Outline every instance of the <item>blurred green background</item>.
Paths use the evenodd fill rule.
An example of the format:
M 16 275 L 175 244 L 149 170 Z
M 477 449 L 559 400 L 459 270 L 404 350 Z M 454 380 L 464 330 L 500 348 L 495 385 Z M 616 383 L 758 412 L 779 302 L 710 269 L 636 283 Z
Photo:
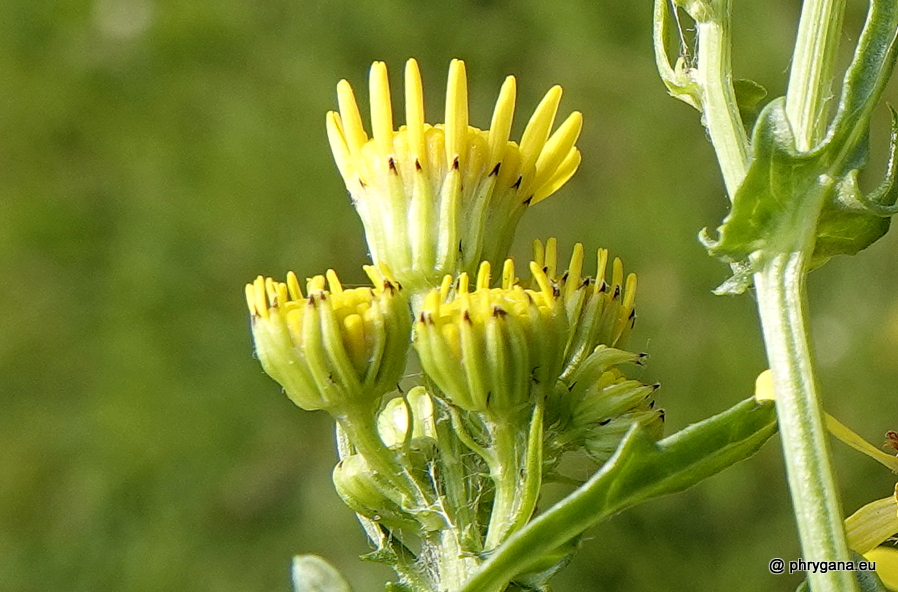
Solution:
M 0 565 L 0 589 L 5 592 L 118 590 L 288 591 L 291 554 L 320 553 L 343 570 L 359 592 L 381 589 L 390 571 L 355 559 L 369 548 L 353 517 L 332 491 L 329 474 L 335 461 L 329 418 L 296 409 L 253 359 L 242 285 L 260 273 L 279 277 L 292 268 L 302 277 L 336 267 L 346 283 L 361 282 L 366 253 L 361 229 L 327 148 L 323 114 L 335 106 L 335 84 L 344 76 L 362 91 L 371 60 L 387 60 L 397 90 L 403 61 L 414 55 L 421 62 L 431 122 L 439 119 L 447 64 L 453 56 L 468 60 L 472 124 L 486 127 L 501 80 L 509 73 L 519 78 L 517 135 L 541 96 L 554 83 L 565 87 L 562 111 L 581 110 L 585 116 L 582 169 L 567 187 L 524 217 L 514 254 L 527 257 L 531 239 L 557 236 L 564 253 L 577 241 L 609 248 L 640 276 L 639 322 L 630 346 L 652 354 L 643 378 L 660 381 L 671 431 L 703 418 L 747 396 L 765 364 L 751 295 L 726 299 L 710 294 L 728 268 L 708 258 L 695 239 L 699 228 L 717 225 L 728 206 L 709 145 L 695 111 L 668 97 L 655 72 L 650 41 L 651 2 L 466 0 L 453 2 L 281 0 L 9 0 L 0 4 L 0 283 Z M 570 567 L 555 580 L 557 590 L 793 590 L 797 577 L 768 575 L 768 559 L 799 557 L 776 438 L 759 455 L 683 494 L 648 503 L 593 529 Z M 821 383 L 829 410 L 876 444 L 898 424 L 893 398 L 898 378 L 898 237 L 895 232 L 855 259 L 840 258 L 812 276 L 810 296 Z M 799 2 L 736 2 L 736 74 L 760 81 L 774 96 L 782 94 Z M 846 512 L 890 493 L 896 479 L 877 464 L 835 444 L 834 449 Z M 855 1 L 843 40 L 854 41 L 863 3 Z M 874 139 L 881 157 L 886 120 L 880 112 Z M 898 101 L 894 84 L 886 97 Z

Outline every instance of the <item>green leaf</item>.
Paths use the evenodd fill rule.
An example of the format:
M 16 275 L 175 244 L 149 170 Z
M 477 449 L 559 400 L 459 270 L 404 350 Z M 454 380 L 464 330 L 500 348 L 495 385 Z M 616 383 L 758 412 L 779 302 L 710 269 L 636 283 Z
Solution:
M 712 255 L 731 263 L 741 262 L 757 251 L 770 251 L 785 247 L 795 240 L 797 231 L 807 226 L 807 215 L 815 217 L 833 183 L 832 178 L 820 174 L 824 168 L 824 156 L 823 152 L 799 153 L 795 150 L 795 140 L 785 109 L 785 99 L 781 97 L 771 102 L 761 113 L 753 134 L 752 145 L 754 153 L 752 163 L 742 184 L 735 195 L 732 210 L 718 229 L 719 239 L 713 240 L 706 232 L 701 239 Z
M 734 81 L 733 86 L 736 97 L 737 104 L 744 127 L 750 132 L 753 128 L 760 112 L 764 100 L 768 94 L 767 90 L 759 84 L 749 79 L 738 79 Z
M 550 555 L 593 525 L 631 506 L 656 497 L 684 490 L 731 465 L 752 455 L 776 430 L 776 416 L 773 401 L 759 402 L 752 397 L 724 412 L 658 441 L 637 424 L 630 430 L 614 454 L 597 473 L 578 489 L 513 535 L 494 552 L 460 592 L 474 592 L 501 588 L 541 558 Z
M 292 577 L 295 592 L 351 592 L 351 588 L 336 568 L 320 557 L 315 555 L 302 555 L 294 557 L 292 569 Z

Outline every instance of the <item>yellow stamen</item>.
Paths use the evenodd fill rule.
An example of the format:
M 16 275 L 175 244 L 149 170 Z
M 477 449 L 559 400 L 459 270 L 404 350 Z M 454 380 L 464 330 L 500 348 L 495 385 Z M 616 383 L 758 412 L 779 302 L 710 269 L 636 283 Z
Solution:
M 516 283 L 517 279 L 515 276 L 515 271 L 514 262 L 510 259 L 507 258 L 503 266 L 502 283 L 502 288 L 509 291 Z
M 294 272 L 290 271 L 287 275 L 287 285 L 288 289 L 291 299 L 295 300 L 299 300 L 304 298 L 303 294 L 298 281 L 297 277 Z
M 430 291 L 425 298 L 423 309 L 427 311 L 434 316 L 438 316 L 440 311 L 440 304 L 445 301 L 445 296 L 436 291 Z
M 335 295 L 343 294 L 343 288 L 340 282 L 336 273 L 333 269 L 328 269 L 326 272 L 326 277 L 328 284 L 330 292 Z
M 453 277 L 448 274 L 443 277 L 439 293 L 440 301 L 444 302 L 448 299 L 448 295 L 451 289 L 453 281 Z
M 307 292 L 311 296 L 313 292 L 320 292 L 325 291 L 326 281 L 325 276 L 321 275 L 317 275 L 307 280 Z
M 334 157 L 336 163 L 341 174 L 345 180 L 355 179 L 357 177 L 353 163 L 354 162 L 343 130 L 342 122 L 340 116 L 337 112 L 331 111 L 326 115 L 326 126 L 328 138 Z
M 489 285 L 491 280 L 491 271 L 489 261 L 483 261 L 480 266 L 478 272 L 476 286 L 476 290 L 485 289 L 489 289 Z

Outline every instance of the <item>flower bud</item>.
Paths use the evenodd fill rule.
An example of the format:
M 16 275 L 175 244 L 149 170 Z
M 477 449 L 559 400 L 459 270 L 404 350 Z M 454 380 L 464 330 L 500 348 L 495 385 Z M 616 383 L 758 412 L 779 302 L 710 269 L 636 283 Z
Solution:
M 410 315 L 408 305 L 399 286 L 385 279 L 374 268 L 367 268 L 375 288 L 344 289 L 332 269 L 324 276 L 314 276 L 307 284 L 308 298 L 304 297 L 294 273 L 289 274 L 285 284 L 261 276 L 246 288 L 256 352 L 266 372 L 283 386 L 288 396 L 300 407 L 307 410 L 324 409 L 335 413 L 345 407 L 374 401 L 393 387 L 403 371 L 410 333 Z
M 502 288 L 490 288 L 490 267 L 488 262 L 482 263 L 474 291 L 470 291 L 467 273 L 460 274 L 455 295 L 450 298 L 451 278 L 446 277 L 441 288 L 428 294 L 415 325 L 415 345 L 425 371 L 453 405 L 469 411 L 511 415 L 530 406 L 539 396 L 543 396 L 553 388 L 559 372 L 567 326 L 563 308 L 557 292 L 539 268 L 531 267 L 540 289 L 525 289 L 515 283 L 513 265 L 509 259 L 504 267 Z
M 436 439 L 436 429 L 434 423 L 434 412 L 432 400 L 424 388 L 419 386 L 414 388 L 404 397 L 398 397 L 388 401 L 378 416 L 377 423 L 378 431 L 384 444 L 390 447 L 399 446 L 405 442 L 407 437 L 413 442 L 420 442 L 424 438 Z M 408 431 L 410 423 L 412 427 L 412 433 L 408 437 Z
M 601 464 L 608 460 L 616 450 L 622 438 L 634 424 L 639 423 L 654 439 L 660 439 L 663 434 L 664 414 L 663 410 L 644 407 L 633 412 L 593 425 L 585 436 L 584 447 L 588 455 L 596 462 Z
M 418 529 L 418 524 L 401 506 L 403 499 L 402 493 L 379 473 L 371 469 L 364 457 L 357 453 L 341 460 L 333 471 L 333 482 L 338 493 L 347 505 L 355 512 L 392 528 Z
M 366 132 L 352 88 L 346 80 L 337 84 L 339 111 L 327 114 L 327 130 L 334 157 L 363 223 L 372 260 L 383 270 L 389 270 L 413 295 L 422 294 L 438 285 L 444 274 L 472 273 L 483 259 L 496 265 L 506 257 L 518 221 L 527 208 L 552 194 L 568 181 L 580 164 L 580 154 L 575 145 L 582 126 L 582 114 L 574 112 L 551 134 L 562 92 L 560 87 L 553 87 L 537 107 L 518 144 L 508 140 L 515 106 L 516 80 L 509 76 L 502 86 L 489 130 L 485 131 L 468 125 L 467 83 L 464 62 L 454 59 L 450 65 L 444 124 L 425 124 L 422 82 L 417 62 L 408 60 L 405 73 L 405 126 L 395 129 L 386 65 L 375 61 L 370 70 L 371 139 Z

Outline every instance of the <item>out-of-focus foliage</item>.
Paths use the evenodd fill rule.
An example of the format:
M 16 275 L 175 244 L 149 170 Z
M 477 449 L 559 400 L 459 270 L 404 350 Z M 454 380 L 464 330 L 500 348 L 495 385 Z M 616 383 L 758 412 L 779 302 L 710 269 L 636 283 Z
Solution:
M 642 378 L 664 384 L 659 394 L 672 431 L 721 410 L 750 394 L 764 364 L 752 299 L 711 296 L 728 269 L 706 256 L 695 234 L 723 217 L 727 204 L 711 150 L 691 109 L 667 97 L 653 66 L 650 3 L 611 1 L 309 1 L 11 0 L 0 4 L 0 366 L 0 589 L 15 591 L 289 590 L 291 556 L 315 552 L 341 568 L 358 591 L 376 590 L 389 575 L 385 568 L 355 559 L 369 549 L 360 530 L 333 490 L 329 475 L 335 459 L 328 417 L 296 409 L 253 360 L 242 286 L 258 274 L 281 276 L 292 268 L 303 278 L 335 266 L 346 283 L 361 282 L 365 251 L 361 229 L 326 147 L 324 113 L 335 106 L 335 83 L 343 76 L 362 87 L 370 61 L 383 58 L 391 66 L 396 93 L 403 60 L 413 55 L 421 61 L 430 120 L 439 119 L 447 64 L 453 56 L 468 61 L 472 124 L 485 126 L 503 76 L 518 75 L 521 112 L 531 111 L 549 85 L 565 86 L 564 108 L 584 111 L 583 166 L 569 185 L 524 217 L 514 252 L 523 258 L 532 239 L 558 235 L 560 245 L 606 246 L 640 276 L 639 320 L 629 346 L 652 354 Z M 627 511 L 590 532 L 573 564 L 555 580 L 557 590 L 792 590 L 799 579 L 767 574 L 769 558 L 799 556 L 776 444 L 757 456 L 688 492 Z M 898 426 L 893 390 L 898 381 L 898 239 L 892 234 L 856 258 L 839 258 L 811 277 L 812 324 L 828 410 L 869 440 Z M 799 3 L 768 0 L 736 4 L 736 72 L 781 95 Z M 874 464 L 837 447 L 836 460 L 847 511 L 889 493 L 894 483 Z M 876 114 L 873 162 L 880 162 L 889 120 Z M 856 2 L 844 36 L 851 40 L 862 5 Z M 894 84 L 885 100 L 898 101 Z

